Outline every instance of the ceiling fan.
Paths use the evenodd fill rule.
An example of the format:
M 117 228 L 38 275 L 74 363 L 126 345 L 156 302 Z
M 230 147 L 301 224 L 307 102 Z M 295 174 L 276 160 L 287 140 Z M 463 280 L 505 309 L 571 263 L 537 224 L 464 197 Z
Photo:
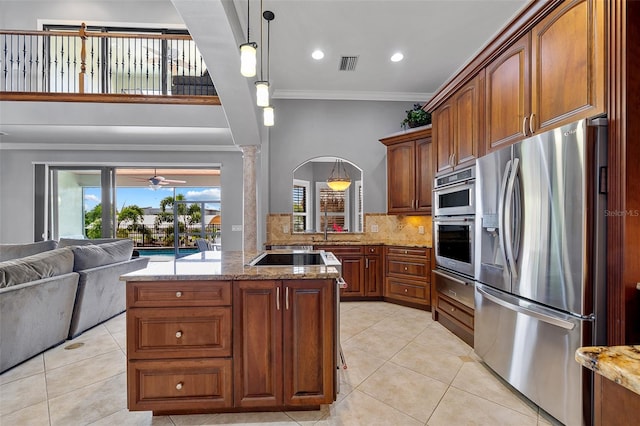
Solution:
M 156 175 L 158 170 L 154 169 L 154 176 L 147 179 L 141 178 L 137 178 L 135 179 L 147 181 L 149 182 L 149 187 L 153 189 L 157 189 L 163 186 L 178 183 L 182 184 L 187 182 L 183 180 L 166 179 L 165 177 Z

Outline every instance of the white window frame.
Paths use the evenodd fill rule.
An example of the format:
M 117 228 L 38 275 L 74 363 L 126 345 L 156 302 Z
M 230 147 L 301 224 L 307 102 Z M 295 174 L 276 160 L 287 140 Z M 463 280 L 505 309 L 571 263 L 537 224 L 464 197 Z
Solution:
M 306 217 L 305 221 L 307 229 L 304 230 L 305 232 L 314 230 L 311 226 L 310 220 L 312 216 L 311 213 L 311 208 L 312 204 L 313 194 L 310 190 L 311 189 L 311 185 L 310 181 L 303 180 L 297 179 L 293 179 L 293 183 L 294 187 L 297 186 L 304 187 L 306 195 L 305 209 L 304 213 L 297 212 L 293 211 L 293 216 L 301 216 Z M 292 201 L 291 205 L 293 206 L 293 190 L 292 193 Z

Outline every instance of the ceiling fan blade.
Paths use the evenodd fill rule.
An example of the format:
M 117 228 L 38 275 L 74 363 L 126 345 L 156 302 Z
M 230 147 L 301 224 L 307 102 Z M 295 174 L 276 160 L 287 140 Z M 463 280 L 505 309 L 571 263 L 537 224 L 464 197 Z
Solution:
M 163 182 L 174 183 L 186 183 L 186 181 L 182 180 L 178 180 L 164 179 Z

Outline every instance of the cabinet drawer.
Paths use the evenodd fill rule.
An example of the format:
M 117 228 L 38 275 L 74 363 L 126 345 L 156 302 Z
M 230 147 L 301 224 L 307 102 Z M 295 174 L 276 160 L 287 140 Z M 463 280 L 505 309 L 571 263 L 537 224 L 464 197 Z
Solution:
M 360 245 L 355 245 L 333 246 L 327 246 L 322 245 L 313 247 L 317 250 L 322 250 L 326 251 L 331 252 L 336 256 L 349 255 L 360 255 L 364 254 L 364 246 Z
M 418 260 L 413 261 L 388 257 L 387 260 L 387 274 L 392 275 L 401 275 L 422 280 L 430 281 L 430 272 L 428 267 L 429 263 L 425 261 L 422 262 Z
M 395 296 L 400 296 L 403 298 L 417 299 L 421 302 L 429 302 L 430 298 L 430 288 L 425 285 L 420 285 L 420 283 L 414 283 L 396 280 L 389 278 L 387 280 L 388 296 L 394 297 Z
M 388 246 L 387 249 L 387 255 L 412 256 L 416 256 L 421 257 L 426 259 L 430 259 L 430 249 L 428 248 L 413 247 L 393 246 Z
M 474 327 L 474 318 L 473 313 L 471 313 L 467 310 L 463 308 L 463 305 L 448 297 L 439 292 L 437 293 L 437 307 L 438 311 L 451 317 L 458 321 L 472 330 Z
M 208 307 L 206 308 L 168 308 L 146 309 L 135 308 L 127 311 L 127 346 L 129 358 L 136 359 L 182 358 L 201 357 L 218 357 L 231 356 L 232 350 L 232 331 L 231 322 L 232 318 L 231 307 Z
M 156 282 L 127 282 L 127 307 L 168 307 L 191 306 L 219 306 L 231 304 L 231 281 L 208 281 L 206 282 L 178 281 Z
M 365 251 L 364 249 L 365 254 L 372 255 L 380 255 L 382 251 L 382 246 L 365 246 Z
M 233 407 L 232 380 L 232 359 L 198 359 L 196 360 L 174 360 L 130 361 L 127 368 L 128 386 L 128 406 L 129 410 L 156 411 L 168 411 L 177 412 L 181 411 Z

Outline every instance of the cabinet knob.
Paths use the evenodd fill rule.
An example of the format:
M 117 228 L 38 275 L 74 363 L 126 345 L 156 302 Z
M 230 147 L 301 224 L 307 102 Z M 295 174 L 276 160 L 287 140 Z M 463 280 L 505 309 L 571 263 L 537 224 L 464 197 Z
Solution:
M 180 330 L 176 332 L 175 335 L 176 338 L 181 338 L 183 334 L 181 330 Z
M 176 389 L 179 390 L 181 390 L 183 387 L 184 386 L 183 382 L 178 382 L 176 385 Z
M 408 271 L 408 267 L 405 266 L 404 269 L 404 271 Z
M 177 291 L 176 293 L 176 297 L 178 298 L 182 297 L 182 293 L 181 291 Z
M 405 249 L 404 254 L 408 254 L 408 250 L 406 250 Z
M 406 294 L 408 291 L 408 289 L 405 288 L 404 291 Z
M 451 312 L 455 312 L 456 308 L 451 308 L 450 310 Z

